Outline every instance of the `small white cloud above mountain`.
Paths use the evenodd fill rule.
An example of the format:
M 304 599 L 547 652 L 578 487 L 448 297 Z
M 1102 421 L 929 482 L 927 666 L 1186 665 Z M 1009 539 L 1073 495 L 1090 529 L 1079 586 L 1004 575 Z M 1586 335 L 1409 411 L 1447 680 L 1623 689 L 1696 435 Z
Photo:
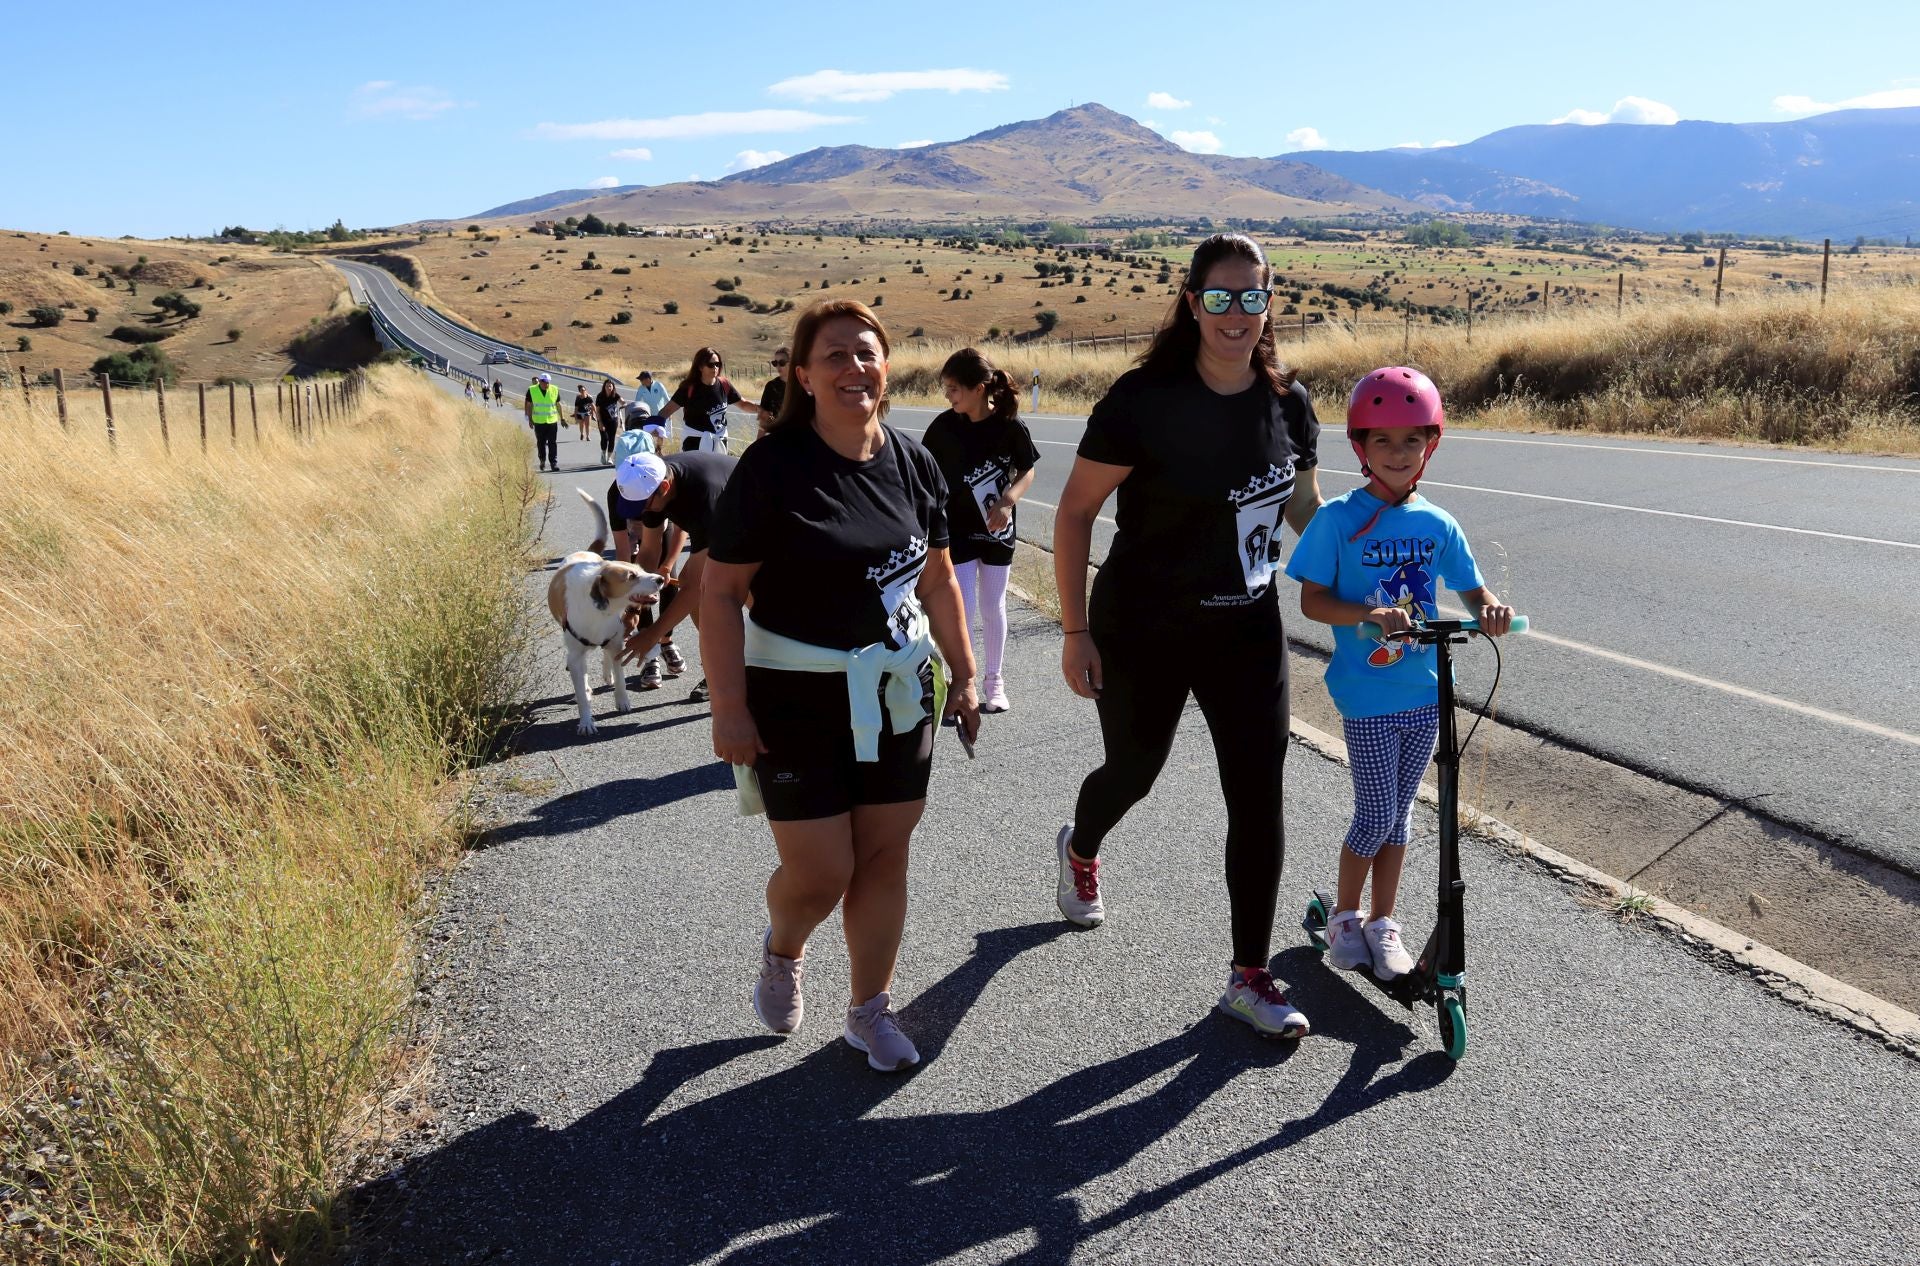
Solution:
M 725 170 L 729 172 L 743 171 L 781 161 L 790 156 L 786 153 L 776 150 L 763 151 L 748 149 L 739 152 L 733 161 L 728 164 Z
M 473 105 L 469 102 L 459 102 L 443 91 L 432 87 L 403 85 L 395 81 L 369 81 L 356 88 L 350 97 L 350 109 L 361 118 L 379 118 L 398 117 L 415 121 L 430 120 L 450 110 Z
M 1776 111 L 1796 117 L 1853 109 L 1882 109 L 1920 106 L 1920 87 L 1899 87 L 1892 89 L 1870 93 L 1834 102 L 1822 102 L 1803 95 L 1786 95 L 1775 97 L 1772 103 Z
M 1455 147 L 1461 143 L 1456 141 L 1443 139 L 1428 143 L 1414 141 L 1402 142 L 1392 148 L 1398 149 L 1435 149 Z
M 1005 73 L 965 68 L 912 71 L 874 72 L 848 72 L 830 69 L 785 79 L 768 87 L 770 95 L 808 102 L 824 100 L 849 103 L 882 101 L 904 91 L 988 92 L 1007 90 L 1010 85 Z
M 684 139 L 725 135 L 797 131 L 825 125 L 858 122 L 855 116 L 826 115 L 804 110 L 763 109 L 746 111 L 718 111 L 644 119 L 618 118 L 570 124 L 542 122 L 530 130 L 534 137 L 550 140 L 596 139 L 601 140 L 647 140 Z
M 1203 154 L 1218 154 L 1222 148 L 1222 142 L 1212 131 L 1174 131 L 1169 134 L 1169 139 L 1188 151 Z
M 608 175 L 596 178 L 587 183 L 587 188 L 596 189 L 609 189 L 617 187 L 622 183 L 617 176 Z
M 1578 108 L 1552 120 L 1553 124 L 1572 124 L 1586 126 L 1609 124 L 1670 125 L 1679 122 L 1679 114 L 1673 107 L 1644 97 L 1628 96 L 1618 100 L 1610 111 L 1604 112 Z
M 633 147 L 612 151 L 610 157 L 617 159 L 633 161 L 651 161 L 653 156 L 650 149 L 643 147 Z
M 932 139 L 919 139 L 897 143 L 895 148 L 900 149 L 912 149 L 925 147 L 938 143 Z
M 1146 104 L 1149 108 L 1157 110 L 1183 110 L 1191 107 L 1192 102 L 1188 100 L 1182 100 L 1169 93 L 1155 90 L 1147 95 Z
M 1331 148 L 1328 142 L 1316 128 L 1309 126 L 1289 130 L 1285 138 L 1295 149 L 1306 150 L 1326 149 Z

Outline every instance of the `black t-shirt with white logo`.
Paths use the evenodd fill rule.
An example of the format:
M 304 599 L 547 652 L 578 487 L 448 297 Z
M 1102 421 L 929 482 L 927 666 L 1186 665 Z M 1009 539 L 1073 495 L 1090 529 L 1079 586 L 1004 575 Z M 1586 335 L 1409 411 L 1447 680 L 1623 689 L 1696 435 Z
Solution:
M 988 531 L 986 517 L 1012 484 L 1037 464 L 1038 454 L 1026 426 L 1018 420 L 992 417 L 976 422 L 954 409 L 941 413 L 929 425 L 921 441 L 938 463 L 949 490 L 947 513 L 952 538 L 951 553 L 954 563 L 979 560 L 999 567 L 1012 563 L 1016 523 L 1012 518 L 1000 533 Z
M 728 380 L 721 376 L 712 386 L 696 380 L 683 384 L 672 394 L 671 401 L 680 405 L 686 428 L 692 431 L 724 436 L 727 430 L 727 410 L 729 405 L 740 404 L 743 398 Z
M 699 451 L 681 453 L 662 458 L 673 478 L 673 486 L 667 506 L 662 511 L 642 513 L 639 520 L 648 528 L 659 528 L 669 519 L 688 533 L 690 551 L 697 553 L 709 547 L 718 504 L 736 466 L 737 459 L 722 453 Z
M 1275 394 L 1262 380 L 1237 395 L 1218 395 L 1190 368 L 1174 376 L 1154 377 L 1138 367 L 1120 377 L 1091 413 L 1078 453 L 1089 460 L 1133 468 L 1117 490 L 1116 537 L 1094 585 L 1094 607 L 1126 620 L 1164 622 L 1197 614 L 1272 604 L 1281 551 L 1282 512 L 1292 492 L 1296 471 L 1316 466 L 1319 425 L 1305 387 L 1297 382 L 1284 394 Z
M 917 441 L 884 424 L 885 446 L 865 463 L 847 459 L 828 446 L 808 423 L 792 423 L 778 427 L 742 453 L 717 509 L 709 557 L 721 563 L 760 564 L 751 585 L 753 619 L 766 629 L 813 645 L 850 650 L 884 641 L 895 647 L 905 645 L 904 631 L 921 609 L 915 590 L 930 550 L 948 547 L 947 489 L 936 462 Z

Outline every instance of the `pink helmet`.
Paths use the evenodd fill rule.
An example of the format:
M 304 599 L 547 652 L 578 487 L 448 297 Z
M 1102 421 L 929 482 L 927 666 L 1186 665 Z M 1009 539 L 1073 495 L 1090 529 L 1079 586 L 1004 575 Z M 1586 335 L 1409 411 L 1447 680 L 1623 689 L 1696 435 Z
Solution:
M 1394 503 L 1410 498 L 1437 446 L 1444 428 L 1444 409 L 1438 389 L 1426 375 L 1411 367 L 1395 366 L 1374 370 L 1361 379 L 1351 394 L 1347 414 L 1348 439 L 1371 489 L 1377 483 L 1367 463 L 1364 448 L 1364 432 L 1373 429 L 1393 429 L 1434 428 L 1415 478 Z M 1378 511 L 1354 537 L 1364 534 L 1380 516 Z

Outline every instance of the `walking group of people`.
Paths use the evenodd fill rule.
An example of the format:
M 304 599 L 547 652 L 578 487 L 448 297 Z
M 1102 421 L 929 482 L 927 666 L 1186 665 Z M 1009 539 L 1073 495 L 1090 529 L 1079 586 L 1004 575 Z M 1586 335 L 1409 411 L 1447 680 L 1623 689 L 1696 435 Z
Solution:
M 1396 367 L 1371 373 L 1352 392 L 1347 431 L 1367 484 L 1323 504 L 1316 478 L 1319 424 L 1304 386 L 1279 363 L 1269 318 L 1272 274 L 1258 245 L 1241 235 L 1215 235 L 1196 250 L 1179 299 L 1136 367 L 1118 379 L 1090 416 L 1053 523 L 1065 680 L 1095 704 L 1104 750 L 1054 843 L 1055 903 L 1069 921 L 1096 928 L 1108 919 L 1103 844 L 1160 774 L 1188 697 L 1195 698 L 1210 730 L 1227 816 L 1224 851 L 1231 945 L 1220 1009 L 1268 1036 L 1301 1037 L 1311 1026 L 1268 969 L 1284 848 L 1283 789 L 1289 722 L 1289 662 L 1277 590 L 1283 522 L 1301 537 L 1285 571 L 1302 582 L 1302 614 L 1336 628 L 1328 685 L 1343 715 L 1352 761 L 1356 811 L 1342 846 L 1329 960 L 1388 979 L 1413 969 L 1393 913 L 1415 793 L 1436 739 L 1434 655 L 1390 636 L 1436 615 L 1439 582 L 1462 594 L 1490 634 L 1504 634 L 1512 614 L 1485 585 L 1457 523 L 1415 491 L 1445 427 L 1439 392 L 1418 371 Z M 671 571 L 685 543 L 692 551 L 665 606 L 627 641 L 629 660 L 665 660 L 674 626 L 689 616 L 697 623 L 716 756 L 733 766 L 742 809 L 767 815 L 779 861 L 766 886 L 767 921 L 752 1006 L 767 1029 L 790 1034 L 803 1022 L 808 938 L 840 906 L 853 986 L 842 1034 L 882 1072 L 914 1065 L 920 1055 L 893 1015 L 891 986 L 906 917 L 909 840 L 924 811 L 936 732 L 954 724 L 971 751 L 983 713 L 1004 710 L 1005 595 L 1018 507 L 1039 461 L 1010 378 L 974 348 L 953 355 L 941 373 L 950 406 L 918 442 L 887 423 L 888 334 L 870 308 L 846 300 L 819 303 L 800 316 L 770 410 L 763 394 L 760 435 L 737 459 L 709 444 L 739 396 L 725 380 L 718 350 L 703 347 L 660 415 L 685 412 L 688 441 L 672 456 L 645 446 L 619 459 L 611 499 L 640 536 L 617 547 L 649 570 Z M 1115 494 L 1117 533 L 1089 594 L 1086 579 L 1094 519 Z M 980 665 L 971 638 L 976 614 L 987 634 Z M 1384 632 L 1370 641 L 1354 629 L 1364 619 Z

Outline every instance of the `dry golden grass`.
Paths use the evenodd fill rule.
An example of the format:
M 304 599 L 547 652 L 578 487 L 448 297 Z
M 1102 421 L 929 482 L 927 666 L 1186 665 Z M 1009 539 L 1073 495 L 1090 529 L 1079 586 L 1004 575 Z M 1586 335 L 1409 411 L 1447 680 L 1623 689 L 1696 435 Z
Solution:
M 339 1147 L 392 1069 L 394 1028 L 411 990 L 409 940 L 422 867 L 453 848 L 462 825 L 444 790 L 449 772 L 481 750 L 495 717 L 515 696 L 531 492 L 523 435 L 402 370 L 377 374 L 365 408 L 304 442 L 275 425 L 229 449 L 223 429 L 206 457 L 177 440 L 171 457 L 130 400 L 115 453 L 90 417 L 61 442 L 45 395 L 29 415 L 12 395 L 0 406 L 0 633 L 17 652 L 0 661 L 0 979 L 0 1139 L 10 1151 L 48 1140 L 74 1159 L 13 1199 L 37 1214 L 0 1252 L 127 1262 L 267 1260 L 325 1230 Z
M 13 312 L 0 320 L 0 352 L 17 367 L 35 371 L 60 367 L 72 377 L 106 354 L 133 351 L 133 346 L 107 337 L 120 325 L 176 331 L 159 345 L 179 366 L 184 379 L 210 381 L 223 376 L 269 382 L 290 370 L 287 344 L 346 292 L 343 277 L 309 257 L 275 254 L 263 247 L 84 238 L 0 231 L 0 299 L 14 304 Z M 153 322 L 152 298 L 175 288 L 202 306 L 202 315 L 189 321 Z M 66 320 L 54 328 L 31 328 L 24 312 L 42 302 L 62 306 Z M 135 280 L 137 296 L 117 277 L 109 290 L 100 274 L 118 265 L 132 268 L 143 254 L 149 260 Z M 22 354 L 15 350 L 19 336 L 28 337 L 33 351 Z M 87 321 L 85 308 L 99 308 L 97 320 Z M 232 327 L 242 330 L 237 342 L 226 337 Z M 88 272 L 86 277 L 74 275 L 75 264 Z

